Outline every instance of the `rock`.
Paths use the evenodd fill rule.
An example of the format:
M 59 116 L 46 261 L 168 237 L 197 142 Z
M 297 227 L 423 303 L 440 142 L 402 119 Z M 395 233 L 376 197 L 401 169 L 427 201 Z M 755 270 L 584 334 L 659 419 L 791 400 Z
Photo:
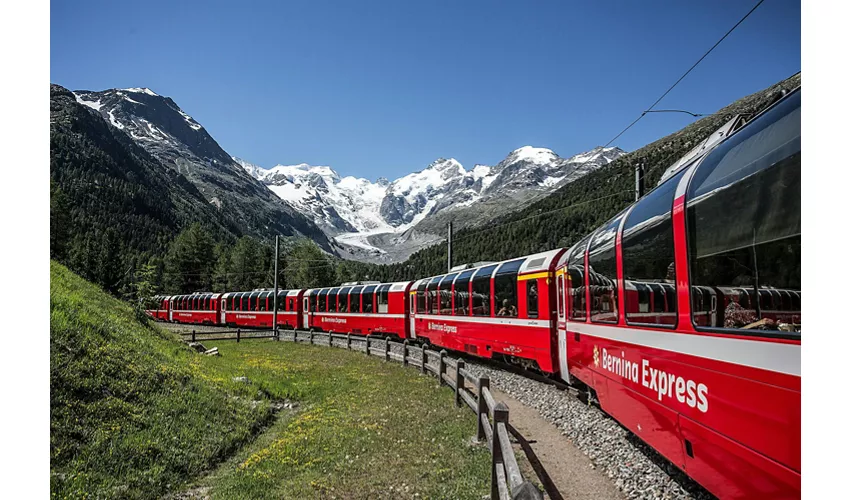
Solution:
M 248 377 L 244 376 L 240 376 L 236 377 L 233 377 L 232 380 L 233 382 L 250 383 L 250 379 Z

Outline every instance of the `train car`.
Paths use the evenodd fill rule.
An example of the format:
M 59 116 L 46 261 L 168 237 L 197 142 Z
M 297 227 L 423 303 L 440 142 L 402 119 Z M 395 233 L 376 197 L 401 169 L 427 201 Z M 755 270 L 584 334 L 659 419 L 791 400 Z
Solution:
M 557 373 L 559 366 L 555 341 L 555 301 L 554 278 L 555 265 L 565 249 L 557 249 L 520 258 L 482 265 L 416 281 L 410 291 L 411 336 L 444 347 L 487 358 L 498 357 L 548 373 Z
M 274 321 L 274 291 L 264 289 L 242 292 L 228 292 L 223 295 L 219 320 L 219 324 L 235 327 L 271 328 Z M 300 300 L 304 290 L 278 290 L 278 307 L 277 322 L 278 326 L 287 329 L 301 328 Z
M 192 294 L 171 296 L 168 302 L 168 321 L 181 323 L 214 325 L 218 324 L 220 305 L 220 294 L 206 293 L 197 292 Z
M 168 311 L 169 311 L 169 303 L 170 296 L 156 295 L 149 300 L 146 304 L 145 313 L 157 321 L 167 321 L 169 317 Z
M 398 282 L 394 283 L 351 283 L 338 287 L 306 290 L 302 299 L 302 323 L 308 328 L 318 331 L 325 331 L 363 335 L 380 334 L 384 336 L 395 336 L 402 339 L 410 337 L 409 324 L 407 320 L 408 310 L 406 296 L 412 282 Z
M 799 498 L 801 494 L 801 222 L 800 213 L 801 153 L 800 130 L 801 91 L 797 89 L 763 112 L 693 163 L 678 170 L 655 189 L 562 254 L 557 263 L 557 334 L 561 377 L 568 382 L 585 384 L 597 397 L 601 408 L 719 498 Z

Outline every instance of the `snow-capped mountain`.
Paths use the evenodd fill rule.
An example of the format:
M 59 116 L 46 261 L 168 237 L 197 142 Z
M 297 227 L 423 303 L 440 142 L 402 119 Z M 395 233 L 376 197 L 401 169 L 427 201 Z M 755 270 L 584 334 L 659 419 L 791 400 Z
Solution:
M 312 219 L 304 216 L 268 190 L 266 186 L 233 160 L 196 120 L 186 113 L 169 97 L 161 96 L 148 88 L 126 88 L 94 92 L 82 90 L 73 92 L 76 101 L 98 114 L 108 123 L 123 132 L 163 165 L 180 173 L 191 183 L 190 187 L 201 193 L 206 200 L 235 221 L 242 231 L 249 234 L 269 236 L 276 234 L 308 236 L 330 251 L 330 245 L 324 233 L 318 229 Z
M 399 237 L 438 213 L 443 214 L 462 209 L 471 210 L 480 202 L 497 198 L 505 210 L 548 193 L 612 161 L 624 153 L 620 148 L 599 148 L 568 158 L 562 158 L 549 149 L 526 146 L 513 151 L 495 166 L 477 165 L 468 171 L 455 159 L 440 158 L 421 171 L 408 174 L 391 182 L 380 178 L 374 183 L 367 179 L 341 176 L 329 166 L 293 165 L 279 165 L 267 170 L 238 158 L 234 158 L 250 175 L 266 184 L 274 193 L 310 217 L 340 244 L 357 246 L 381 255 L 386 249 L 386 244 L 375 244 L 379 240 L 393 244 L 403 243 Z

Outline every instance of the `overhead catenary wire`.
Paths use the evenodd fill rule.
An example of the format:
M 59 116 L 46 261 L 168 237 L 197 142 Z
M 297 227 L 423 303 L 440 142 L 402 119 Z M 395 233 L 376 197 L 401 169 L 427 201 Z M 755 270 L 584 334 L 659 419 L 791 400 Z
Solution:
M 707 116 L 713 116 L 716 112 L 709 115 L 697 114 L 680 110 L 652 110 L 677 86 L 716 48 L 762 4 L 765 0 L 760 0 L 741 18 L 691 66 L 644 111 L 623 129 L 601 147 L 602 152 L 641 120 L 649 112 L 665 112 L 680 111 L 696 117 Z M 462 240 L 473 235 L 500 227 L 512 225 L 545 215 L 569 209 L 592 202 L 630 192 L 632 190 L 625 190 L 610 195 L 587 201 L 536 214 L 514 221 L 509 221 L 501 224 L 491 225 L 484 229 L 453 237 L 454 241 Z M 644 173 L 646 175 L 656 170 L 661 165 L 655 165 Z M 589 157 L 577 166 L 582 166 L 599 155 Z

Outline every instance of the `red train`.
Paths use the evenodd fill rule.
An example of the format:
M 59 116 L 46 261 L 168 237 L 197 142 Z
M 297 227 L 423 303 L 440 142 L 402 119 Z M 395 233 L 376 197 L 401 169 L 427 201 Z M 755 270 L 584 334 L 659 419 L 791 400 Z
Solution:
M 800 126 L 801 92 L 798 88 L 704 153 L 683 163 L 658 187 L 567 250 L 558 249 L 506 261 L 459 267 L 443 275 L 398 283 L 355 283 L 333 288 L 279 292 L 279 326 L 367 335 L 378 334 L 408 338 L 477 356 L 503 358 L 589 388 L 604 410 L 711 492 L 721 498 L 798 498 L 801 493 L 801 371 L 801 311 Z M 270 326 L 274 292 L 260 291 L 159 297 L 151 316 L 172 321 L 240 326 Z

